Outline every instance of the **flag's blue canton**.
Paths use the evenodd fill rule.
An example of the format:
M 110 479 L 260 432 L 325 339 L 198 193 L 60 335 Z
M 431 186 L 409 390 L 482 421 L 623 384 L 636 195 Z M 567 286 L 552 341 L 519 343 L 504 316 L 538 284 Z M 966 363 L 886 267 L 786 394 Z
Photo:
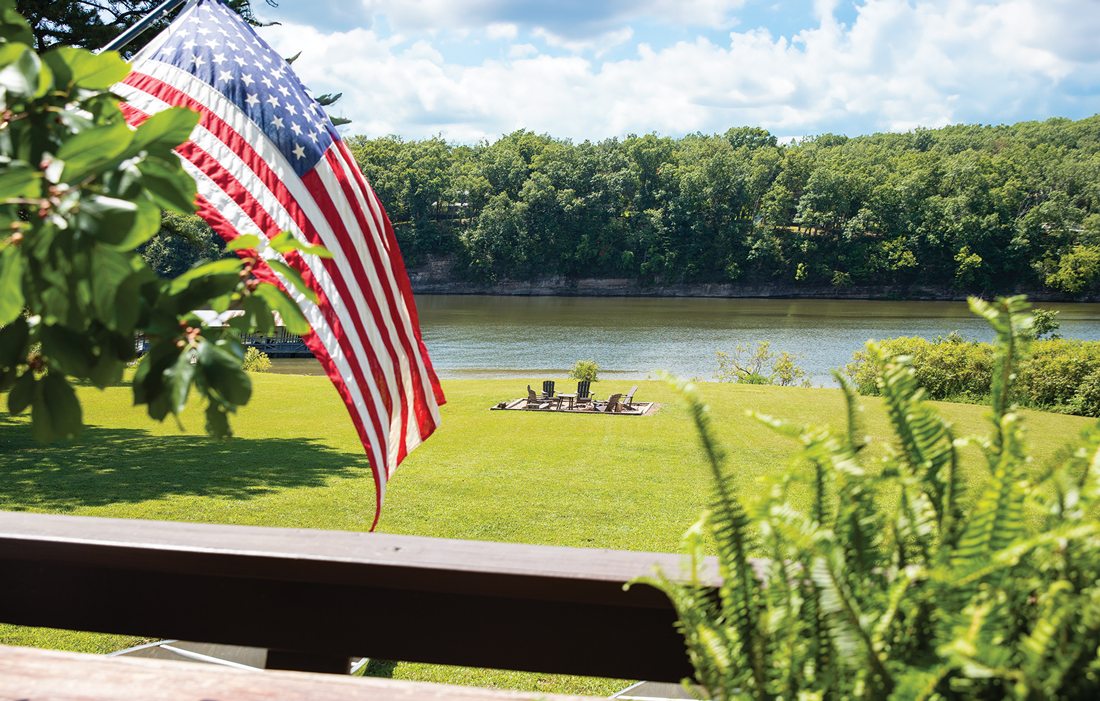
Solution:
M 313 168 L 338 136 L 320 104 L 310 96 L 287 62 L 277 54 L 236 14 L 216 0 L 202 0 L 185 22 L 175 23 L 166 41 L 151 55 L 152 59 L 173 65 L 195 76 L 221 93 L 252 119 L 277 147 L 299 176 Z

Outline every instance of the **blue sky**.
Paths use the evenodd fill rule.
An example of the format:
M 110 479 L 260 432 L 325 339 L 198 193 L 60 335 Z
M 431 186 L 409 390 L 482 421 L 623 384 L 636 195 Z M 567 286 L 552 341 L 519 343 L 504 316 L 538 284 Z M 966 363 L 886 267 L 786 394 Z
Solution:
M 652 132 L 677 136 L 693 131 L 718 132 L 737 125 L 761 126 L 784 138 L 831 132 L 854 134 L 965 122 L 998 123 L 1061 116 L 1079 118 L 1100 112 L 1100 0 L 793 0 L 281 0 L 275 9 L 253 0 L 260 17 L 281 23 L 260 31 L 283 54 L 303 53 L 294 68 L 315 91 L 345 93 L 333 112 L 352 119 L 351 133 L 421 138 L 437 135 L 458 143 L 494 138 L 521 127 L 579 140 Z

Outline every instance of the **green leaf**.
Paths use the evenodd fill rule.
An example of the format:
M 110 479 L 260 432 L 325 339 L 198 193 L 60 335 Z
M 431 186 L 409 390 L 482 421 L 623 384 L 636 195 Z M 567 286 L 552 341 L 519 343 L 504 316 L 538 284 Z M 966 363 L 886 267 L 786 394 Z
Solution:
M 25 19 L 21 16 L 13 5 L 6 2 L 0 2 L 0 40 L 8 42 L 29 45 L 34 44 L 34 35 Z
M 0 71 L 0 91 L 6 91 L 9 96 L 26 97 L 34 96 L 38 92 L 41 64 L 39 57 L 27 46 L 20 44 L 0 44 L 0 66 L 4 66 Z
M 264 335 L 272 333 L 274 329 L 274 321 L 272 311 L 270 307 L 261 295 L 252 294 L 245 297 L 241 305 L 242 310 L 244 313 L 230 320 L 229 325 L 243 334 L 251 332 Z
M 145 198 L 135 200 L 136 208 L 134 220 L 130 228 L 121 239 L 112 243 L 111 247 L 119 251 L 130 251 L 135 249 L 146 242 L 159 232 L 161 224 L 161 210 L 155 203 Z
M 265 283 L 257 287 L 254 294 L 263 299 L 271 309 L 279 313 L 284 325 L 289 332 L 298 335 L 305 335 L 311 331 L 311 327 L 298 305 L 273 284 Z
M 199 114 L 191 109 L 183 107 L 174 107 L 154 114 L 139 126 L 134 136 L 131 148 L 140 150 L 153 145 L 163 146 L 167 150 L 174 148 L 188 140 L 199 120 Z
M 37 197 L 40 193 L 41 172 L 31 168 L 23 163 L 8 165 L 5 170 L 0 173 L 0 200 L 25 197 Z
M 313 255 L 323 258 L 330 259 L 333 257 L 326 247 L 317 245 L 313 245 L 302 242 L 293 236 L 290 232 L 284 231 L 270 240 L 270 247 L 280 253 L 283 254 L 296 250 L 308 255 Z
M 194 214 L 197 188 L 193 178 L 175 164 L 168 165 L 154 159 L 146 159 L 137 166 L 142 175 L 142 184 L 152 199 L 163 208 L 187 214 Z
M 8 409 L 13 415 L 22 413 L 33 402 L 36 390 L 34 374 L 31 370 L 26 370 L 15 383 L 11 391 L 8 396 Z
M 120 120 L 112 124 L 81 131 L 63 143 L 56 154 L 65 164 L 62 179 L 67 182 L 74 182 L 82 179 L 93 171 L 106 165 L 123 155 L 132 142 L 134 134 L 124 122 Z
M 94 195 L 81 201 L 78 218 L 79 226 L 103 243 L 119 251 L 132 250 L 156 234 L 160 226 L 160 211 L 153 202 L 143 198 L 132 201 L 98 195 Z
M 226 258 L 197 266 L 180 275 L 172 280 L 169 287 L 169 294 L 177 294 L 183 291 L 194 281 L 204 278 L 215 276 L 229 275 L 238 276 L 243 267 L 243 263 L 239 259 L 233 258 Z
M 238 356 L 226 349 L 224 344 L 206 340 L 199 343 L 196 355 L 198 364 L 203 374 L 206 386 L 212 390 L 226 403 L 236 406 L 246 404 L 251 394 L 251 381 L 241 366 L 244 356 Z
M 123 283 L 129 279 L 133 273 L 129 259 L 123 254 L 105 247 L 95 247 L 92 252 L 91 283 L 92 303 L 98 317 L 109 328 L 116 330 L 129 329 L 132 325 L 120 324 L 119 303 L 127 307 L 122 312 L 128 312 L 135 307 L 136 300 L 121 299 L 119 293 Z M 129 312 L 121 315 L 123 320 L 130 317 Z
M 308 299 L 314 303 L 318 302 L 317 294 L 310 288 L 306 284 L 298 272 L 286 264 L 278 260 L 272 259 L 265 259 L 265 261 L 274 271 L 282 276 L 286 281 L 300 292 Z
M 59 439 L 71 439 L 78 435 L 82 427 L 82 410 L 74 391 L 66 378 L 62 375 L 51 372 L 35 385 L 37 389 L 32 405 L 32 434 L 36 440 L 44 443 Z
M 88 373 L 88 377 L 96 388 L 103 389 L 115 385 L 122 379 L 125 363 L 118 358 L 103 354 L 96 358 Z
M 90 90 L 106 90 L 124 79 L 130 72 L 130 66 L 115 50 L 98 54 L 79 48 L 65 46 L 52 50 L 47 54 L 49 63 L 58 75 L 57 82 L 68 88 L 78 87 Z M 62 64 L 67 68 L 63 73 L 57 69 L 57 64 Z
M 60 366 L 66 373 L 78 377 L 83 377 L 88 373 L 94 361 L 94 357 L 89 349 L 88 340 L 85 335 L 63 326 L 55 325 L 42 325 L 39 331 L 39 337 L 42 343 L 42 353 L 52 361 L 51 368 L 55 364 Z
M 0 328 L 0 369 L 13 368 L 26 358 L 27 344 L 29 337 L 29 327 L 25 319 L 20 316 L 11 323 Z
M 228 421 L 228 416 L 226 410 L 220 405 L 214 402 L 210 402 L 207 407 L 205 412 L 206 420 L 205 428 L 207 433 L 212 436 L 219 438 L 226 438 L 231 436 L 232 434 Z
M 234 239 L 226 244 L 226 251 L 234 251 L 256 249 L 261 243 L 259 237 L 251 234 L 243 234 Z
M 196 366 L 192 361 L 193 353 L 191 349 L 185 349 L 179 356 L 175 363 L 165 373 L 165 378 L 168 384 L 170 403 L 172 413 L 179 415 L 184 409 L 195 374 Z
M 11 322 L 21 314 L 24 306 L 24 298 L 22 285 L 24 268 L 23 257 L 18 246 L 9 246 L 0 253 L 0 325 L 5 325 Z

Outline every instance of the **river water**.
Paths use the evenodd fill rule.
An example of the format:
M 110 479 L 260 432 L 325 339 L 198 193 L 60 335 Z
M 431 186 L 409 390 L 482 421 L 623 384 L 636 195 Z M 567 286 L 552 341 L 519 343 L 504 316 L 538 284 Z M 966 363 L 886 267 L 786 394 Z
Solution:
M 736 345 L 770 341 L 774 350 L 794 353 L 814 384 L 831 385 L 830 369 L 843 366 L 867 340 L 909 335 L 933 338 L 957 331 L 968 339 L 991 340 L 992 334 L 985 322 L 971 314 L 964 302 L 943 302 L 677 298 L 510 297 L 418 295 L 423 335 L 438 373 L 443 378 L 561 378 L 578 359 L 595 359 L 603 375 L 623 379 L 647 379 L 662 370 L 687 378 L 712 379 L 717 370 L 716 351 L 732 351 Z M 1100 304 L 1043 304 L 1045 308 L 1058 309 L 1062 336 L 1100 341 Z M 312 374 L 321 372 L 314 360 L 281 360 L 275 362 L 275 371 Z

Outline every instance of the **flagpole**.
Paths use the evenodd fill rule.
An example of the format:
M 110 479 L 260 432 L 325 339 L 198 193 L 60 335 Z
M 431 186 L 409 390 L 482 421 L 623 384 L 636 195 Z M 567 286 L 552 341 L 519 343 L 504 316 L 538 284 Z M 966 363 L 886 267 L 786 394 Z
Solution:
M 165 0 L 161 4 L 144 17 L 95 53 L 101 53 L 107 51 L 119 51 L 144 32 L 165 15 L 189 0 Z

